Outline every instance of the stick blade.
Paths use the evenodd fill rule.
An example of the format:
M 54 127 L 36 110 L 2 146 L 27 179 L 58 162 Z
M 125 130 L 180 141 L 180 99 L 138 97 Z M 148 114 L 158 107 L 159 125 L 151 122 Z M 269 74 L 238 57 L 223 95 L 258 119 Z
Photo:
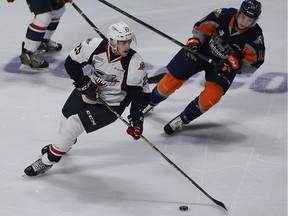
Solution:
M 215 204 L 223 208 L 227 211 L 228 211 L 225 205 L 223 205 L 225 204 L 219 201 L 214 199 L 215 200 L 213 200 Z

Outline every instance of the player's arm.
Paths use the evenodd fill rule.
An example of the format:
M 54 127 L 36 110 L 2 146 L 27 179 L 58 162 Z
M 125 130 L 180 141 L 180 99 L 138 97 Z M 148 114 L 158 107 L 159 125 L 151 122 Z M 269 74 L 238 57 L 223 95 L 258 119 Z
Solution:
M 215 10 L 206 16 L 202 18 L 202 19 L 195 23 L 192 31 L 193 37 L 198 38 L 202 44 L 204 43 L 208 36 L 210 38 L 214 31 L 219 25 L 218 23 L 220 18 L 219 18 L 221 14 L 223 9 L 218 9 L 216 10 Z
M 69 74 L 70 78 L 76 81 L 83 77 L 84 76 L 83 71 L 83 67 L 88 64 L 90 63 L 90 59 L 93 53 L 97 47 L 98 47 L 102 40 L 97 38 L 92 38 L 94 39 L 88 39 L 82 42 L 70 52 L 69 56 L 66 59 L 64 65 L 65 68 L 67 73 Z
M 130 114 L 128 118 L 132 127 L 127 128 L 127 133 L 135 139 L 139 139 L 143 131 L 143 123 L 144 119 L 142 111 L 149 103 L 149 98 L 147 92 L 147 72 L 142 57 L 137 53 L 133 55 L 133 56 L 130 62 L 126 81 L 127 85 L 127 92 L 129 96 L 130 102 L 131 100 Z
M 245 44 L 244 48 L 242 52 L 243 57 L 241 71 L 239 71 L 243 74 L 252 74 L 264 63 L 265 53 L 265 48 L 263 36 L 261 33 L 253 42 Z
M 130 62 L 126 82 L 128 87 L 127 88 L 128 95 L 131 102 L 130 115 L 132 115 L 136 114 L 146 107 L 148 103 L 148 97 L 146 93 L 149 91 L 149 86 L 147 89 L 147 72 L 142 58 L 138 53 L 134 54 Z
M 83 100 L 88 103 L 91 103 L 95 101 L 98 97 L 100 93 L 100 91 L 97 85 L 93 82 L 91 80 L 87 75 L 84 75 L 83 71 L 83 67 L 91 62 L 91 57 L 96 48 L 98 47 L 101 40 L 95 39 L 89 39 L 85 41 L 84 41 L 77 46 L 76 48 L 72 50 L 67 58 L 66 58 L 64 66 L 71 79 L 75 80 L 74 81 L 73 83 L 76 89 L 81 92 Z M 88 98 L 89 100 L 86 99 Z
M 205 42 L 207 38 L 211 37 L 216 27 L 217 28 L 218 27 L 219 17 L 223 9 L 219 9 L 212 12 L 194 24 L 194 26 L 192 32 L 193 36 L 187 40 L 186 45 L 186 46 L 190 48 L 190 51 L 192 51 L 192 53 L 197 53 L 201 50 L 201 45 Z M 196 61 L 196 59 L 194 55 L 189 52 L 185 50 L 185 59 L 189 61 L 192 60 L 192 61 Z

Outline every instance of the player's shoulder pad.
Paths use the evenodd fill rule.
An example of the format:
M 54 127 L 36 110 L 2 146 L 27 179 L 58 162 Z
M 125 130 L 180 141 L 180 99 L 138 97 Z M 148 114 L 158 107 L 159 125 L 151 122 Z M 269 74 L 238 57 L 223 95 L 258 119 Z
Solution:
M 138 53 L 134 51 L 134 52 L 131 57 L 131 60 L 136 61 L 143 62 L 143 60 L 142 56 Z
M 226 19 L 224 18 L 230 17 L 237 13 L 238 10 L 234 8 L 221 8 L 217 9 L 212 12 L 214 16 L 221 19 L 221 18 Z
M 98 47 L 99 45 L 103 40 L 104 39 L 96 38 L 89 38 L 87 39 L 81 43 L 82 47 L 87 48 L 87 47 L 91 47 L 91 49 Z
M 143 87 L 143 83 L 146 79 L 144 78 L 147 77 L 147 71 L 142 56 L 138 53 L 134 51 L 134 53 L 131 57 L 131 58 L 129 62 L 129 70 L 127 78 L 127 85 L 132 86 L 139 86 Z
M 260 47 L 265 47 L 264 40 L 264 38 L 263 33 L 261 28 L 257 23 L 255 26 L 250 29 L 250 33 L 251 39 L 255 45 L 262 46 Z

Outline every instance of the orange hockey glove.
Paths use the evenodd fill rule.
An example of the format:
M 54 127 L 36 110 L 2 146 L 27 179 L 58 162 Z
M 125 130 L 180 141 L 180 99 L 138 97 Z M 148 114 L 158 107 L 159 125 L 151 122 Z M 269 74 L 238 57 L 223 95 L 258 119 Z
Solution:
M 226 58 L 219 61 L 215 67 L 215 71 L 226 76 L 233 73 L 235 74 L 240 70 L 241 66 L 241 60 L 232 54 L 229 54 Z
M 195 53 L 199 52 L 201 44 L 200 40 L 197 38 L 189 38 L 187 42 L 186 41 L 186 45 L 192 52 L 192 53 L 187 50 L 185 50 L 185 60 L 188 61 L 192 60 L 195 61 L 197 60 L 194 54 L 193 56 L 193 53 Z

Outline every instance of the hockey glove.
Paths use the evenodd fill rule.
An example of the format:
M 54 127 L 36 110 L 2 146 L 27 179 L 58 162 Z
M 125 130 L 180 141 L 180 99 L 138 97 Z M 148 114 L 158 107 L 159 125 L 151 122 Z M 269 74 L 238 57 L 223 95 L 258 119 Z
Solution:
M 215 67 L 215 71 L 219 74 L 225 76 L 227 76 L 231 74 L 237 74 L 241 67 L 241 60 L 232 54 L 229 54 L 226 58 L 221 60 L 217 63 Z
M 8 3 L 13 3 L 15 1 L 13 0 L 7 0 Z
M 193 53 L 195 54 L 195 53 L 199 52 L 201 44 L 200 40 L 197 38 L 189 38 L 187 42 L 186 41 L 186 45 L 191 51 L 186 50 L 184 51 L 185 53 L 185 60 L 187 61 L 194 60 L 192 61 L 197 61 L 197 59 Z
M 72 3 L 74 1 L 70 0 L 62 0 L 63 3 Z
M 143 124 L 144 118 L 142 112 L 140 112 L 134 115 L 129 115 L 128 118 L 129 122 L 131 126 L 132 127 L 128 127 L 127 131 L 126 129 L 127 134 L 128 134 L 134 138 L 134 140 L 138 140 L 142 134 L 143 130 Z
M 74 82 L 73 83 L 78 91 L 80 91 L 80 92 L 91 100 L 96 100 L 98 99 L 101 92 L 97 85 L 91 81 L 91 79 L 86 75 L 79 80 Z

